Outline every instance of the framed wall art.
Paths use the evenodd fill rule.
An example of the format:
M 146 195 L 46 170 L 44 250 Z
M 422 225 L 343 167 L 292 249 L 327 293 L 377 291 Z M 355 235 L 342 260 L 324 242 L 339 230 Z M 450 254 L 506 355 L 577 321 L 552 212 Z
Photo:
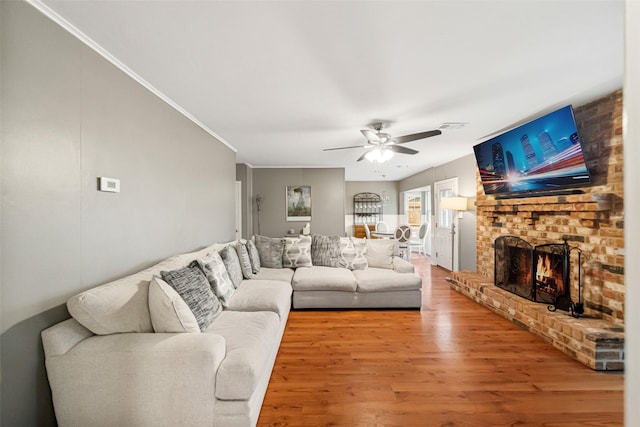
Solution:
M 286 186 L 286 221 L 311 221 L 311 186 Z

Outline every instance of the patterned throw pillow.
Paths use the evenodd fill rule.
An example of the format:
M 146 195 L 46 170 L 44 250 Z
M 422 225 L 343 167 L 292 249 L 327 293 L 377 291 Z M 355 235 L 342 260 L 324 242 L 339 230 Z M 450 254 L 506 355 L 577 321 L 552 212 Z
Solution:
M 215 252 L 195 261 L 204 273 L 214 293 L 221 303 L 224 308 L 228 307 L 231 298 L 235 291 L 235 288 L 227 271 L 224 262 L 218 253 Z
M 340 250 L 340 237 L 336 236 L 312 235 L 311 256 L 312 264 L 318 266 L 339 267 Z
M 220 255 L 223 260 L 226 269 L 231 280 L 233 284 L 234 288 L 237 288 L 243 280 L 243 276 L 239 258 L 236 251 L 234 247 L 230 245 L 228 245 L 220 251 Z
M 285 268 L 312 267 L 311 254 L 311 243 L 312 241 L 311 236 L 301 236 L 297 237 L 285 237 L 285 249 L 283 255 L 283 259 L 282 263 Z
M 251 240 L 249 240 L 246 245 L 251 263 L 252 269 L 255 274 L 259 273 L 261 266 L 260 261 L 259 254 L 254 242 Z
M 339 266 L 345 268 L 352 270 L 362 270 L 367 269 L 368 265 L 366 256 L 367 252 L 366 239 L 360 239 L 352 237 L 340 237 L 340 255 Z
M 242 274 L 245 279 L 249 279 L 253 278 L 253 271 L 246 244 L 238 242 L 235 247 L 240 263 Z
M 189 266 L 177 270 L 161 272 L 162 279 L 166 281 L 179 294 L 189 307 L 195 316 L 201 331 L 206 329 L 222 310 L 219 302 L 215 296 L 214 296 L 208 281 L 200 269 L 194 266 Z
M 257 235 L 255 237 L 255 243 L 259 256 L 261 266 L 268 268 L 282 268 L 282 261 L 284 249 L 284 239 L 280 238 L 273 238 Z

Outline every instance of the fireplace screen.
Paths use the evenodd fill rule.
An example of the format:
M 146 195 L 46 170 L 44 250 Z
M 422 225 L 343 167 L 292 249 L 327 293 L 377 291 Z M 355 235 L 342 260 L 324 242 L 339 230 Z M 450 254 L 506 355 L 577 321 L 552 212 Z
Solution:
M 555 303 L 559 297 L 567 295 L 567 290 L 565 284 L 565 276 L 568 276 L 568 266 L 569 260 L 564 257 L 564 250 L 563 245 L 554 244 L 548 245 L 536 246 L 534 260 L 535 268 L 535 281 L 536 301 L 551 303 Z
M 533 301 L 550 304 L 557 308 L 569 311 L 571 302 L 569 295 L 569 274 L 570 252 L 566 243 L 541 245 L 534 247 L 524 240 L 514 236 L 501 236 L 495 240 L 495 269 L 494 273 L 495 285 L 515 294 Z
M 532 285 L 533 248 L 529 243 L 524 240 L 514 236 L 503 236 L 495 240 L 495 285 L 522 297 L 535 301 L 535 297 Z

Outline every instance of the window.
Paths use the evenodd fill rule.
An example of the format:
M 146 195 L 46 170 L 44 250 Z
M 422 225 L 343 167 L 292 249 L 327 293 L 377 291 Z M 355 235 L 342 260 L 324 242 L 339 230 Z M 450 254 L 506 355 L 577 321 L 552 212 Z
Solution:
M 439 213 L 438 226 L 442 228 L 450 228 L 453 221 L 453 211 L 446 209 L 439 209 Z M 447 188 L 439 191 L 438 197 L 440 201 L 441 200 L 446 197 L 453 197 L 453 192 L 451 188 Z
M 408 225 L 412 227 L 419 227 L 421 224 L 422 202 L 422 198 L 420 192 L 415 194 L 409 194 L 407 199 L 408 217 Z

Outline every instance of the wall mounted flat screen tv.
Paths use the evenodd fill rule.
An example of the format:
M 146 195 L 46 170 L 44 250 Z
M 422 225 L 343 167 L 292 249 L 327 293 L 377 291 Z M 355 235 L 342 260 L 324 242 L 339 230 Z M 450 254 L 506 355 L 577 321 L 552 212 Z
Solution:
M 511 195 L 531 193 L 533 195 L 549 193 L 590 184 L 590 177 L 585 161 L 572 109 L 570 105 L 538 118 L 474 146 L 474 150 L 485 194 L 502 194 Z

